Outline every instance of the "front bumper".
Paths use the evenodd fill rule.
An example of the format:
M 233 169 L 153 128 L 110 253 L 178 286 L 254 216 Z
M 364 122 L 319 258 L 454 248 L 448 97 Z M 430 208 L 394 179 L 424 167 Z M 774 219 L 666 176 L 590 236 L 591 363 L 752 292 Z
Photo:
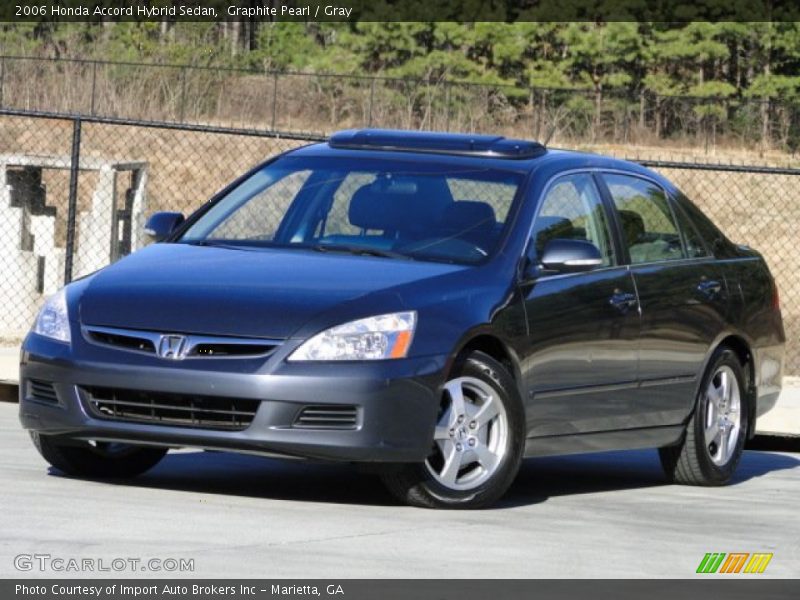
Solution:
M 23 428 L 68 439 L 113 441 L 172 447 L 187 447 L 354 462 L 421 462 L 430 452 L 446 356 L 354 363 L 288 363 L 283 360 L 287 350 L 260 361 L 229 359 L 203 359 L 172 361 L 96 346 L 74 339 L 72 347 L 31 334 L 23 346 L 20 377 L 20 418 Z M 236 431 L 99 418 L 88 407 L 81 389 L 94 386 L 130 390 L 261 400 L 255 415 L 247 428 Z M 307 429 L 294 426 L 295 417 L 306 405 L 349 404 L 358 407 L 358 425 L 352 429 Z M 46 403 L 31 396 L 27 382 L 32 379 L 52 383 L 59 401 Z

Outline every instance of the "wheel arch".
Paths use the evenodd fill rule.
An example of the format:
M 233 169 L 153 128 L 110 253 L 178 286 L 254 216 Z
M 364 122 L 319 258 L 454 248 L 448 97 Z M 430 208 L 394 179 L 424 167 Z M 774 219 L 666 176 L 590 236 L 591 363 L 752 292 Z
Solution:
M 524 381 L 522 375 L 518 356 L 511 346 L 505 342 L 498 336 L 490 332 L 484 331 L 476 331 L 462 339 L 447 370 L 448 374 L 459 361 L 471 352 L 476 351 L 483 352 L 497 361 L 505 367 L 514 381 L 521 398 L 524 403 Z

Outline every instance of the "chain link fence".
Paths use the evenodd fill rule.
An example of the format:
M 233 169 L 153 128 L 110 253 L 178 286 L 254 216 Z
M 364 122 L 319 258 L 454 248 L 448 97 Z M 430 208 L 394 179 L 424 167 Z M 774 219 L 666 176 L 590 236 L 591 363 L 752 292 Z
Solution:
M 272 155 L 318 140 L 321 136 L 226 128 L 36 113 L 0 109 L 0 318 L 0 346 L 16 346 L 30 326 L 43 299 L 74 278 L 90 273 L 144 245 L 143 225 L 147 215 L 160 210 L 193 211 L 230 180 Z M 650 161 L 641 161 L 671 179 L 711 217 L 734 241 L 750 245 L 763 252 L 778 282 L 787 334 L 787 373 L 800 375 L 800 250 L 795 229 L 800 219 L 800 170 Z M 339 217 L 343 233 L 348 226 L 343 212 Z
M 666 139 L 680 140 L 710 151 L 723 141 L 794 152 L 800 144 L 800 101 L 742 97 L 663 96 L 644 90 L 633 91 L 606 89 L 525 87 L 517 85 L 482 84 L 434 78 L 426 79 L 242 69 L 59 58 L 0 56 L 0 107 L 21 110 L 43 110 L 97 116 L 276 130 L 329 132 L 347 127 L 379 126 L 390 128 L 499 133 L 539 139 L 551 138 L 563 144 L 585 141 L 630 144 L 657 143 Z

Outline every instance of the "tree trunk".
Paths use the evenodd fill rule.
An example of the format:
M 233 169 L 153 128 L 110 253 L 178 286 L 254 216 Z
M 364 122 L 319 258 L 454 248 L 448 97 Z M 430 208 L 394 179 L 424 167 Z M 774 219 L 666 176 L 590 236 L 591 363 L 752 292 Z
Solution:
M 239 42 L 241 35 L 242 22 L 238 19 L 234 19 L 230 24 L 231 29 L 230 44 L 230 48 L 231 56 L 234 57 L 238 54 Z
M 166 43 L 170 27 L 169 26 L 169 22 L 165 20 L 161 20 L 159 26 L 159 32 L 160 30 L 159 38 L 160 43 Z
M 656 139 L 661 139 L 662 121 L 662 105 L 663 101 L 657 97 L 656 101 L 655 120 L 655 131 Z
M 639 119 L 639 127 L 642 133 L 645 129 L 646 121 L 645 115 L 646 105 L 646 94 L 643 89 L 640 93 Z

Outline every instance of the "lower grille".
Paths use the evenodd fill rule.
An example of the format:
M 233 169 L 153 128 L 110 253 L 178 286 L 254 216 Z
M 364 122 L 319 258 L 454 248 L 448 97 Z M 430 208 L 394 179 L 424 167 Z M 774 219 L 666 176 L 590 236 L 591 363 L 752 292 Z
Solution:
M 316 405 L 314 406 L 307 406 L 302 409 L 295 420 L 294 427 L 301 428 L 328 429 L 356 429 L 358 422 L 358 407 L 351 405 Z
M 28 382 L 27 396 L 33 399 L 54 404 L 59 402 L 53 385 L 51 383 L 39 380 L 30 379 Z
M 82 388 L 82 395 L 90 411 L 97 417 L 113 420 L 221 430 L 243 430 L 251 424 L 260 404 L 259 400 L 218 397 L 97 387 Z

